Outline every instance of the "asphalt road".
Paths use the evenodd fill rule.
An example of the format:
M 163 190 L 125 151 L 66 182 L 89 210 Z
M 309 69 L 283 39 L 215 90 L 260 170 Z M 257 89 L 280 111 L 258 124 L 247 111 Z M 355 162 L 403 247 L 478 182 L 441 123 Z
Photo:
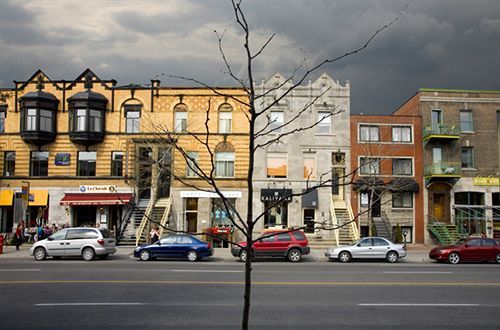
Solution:
M 183 261 L 160 261 L 142 262 L 123 256 L 114 256 L 110 260 L 87 262 L 78 259 L 35 261 L 29 257 L 0 259 L 0 329 L 192 329 L 240 329 L 243 300 L 243 264 L 233 261 L 205 261 L 194 263 Z M 460 329 L 498 329 L 500 324 L 500 264 L 467 264 L 455 265 L 431 263 L 404 263 L 364 262 L 345 264 L 334 262 L 308 262 L 293 264 L 279 260 L 265 260 L 254 263 L 251 317 L 251 328 L 256 329 Z

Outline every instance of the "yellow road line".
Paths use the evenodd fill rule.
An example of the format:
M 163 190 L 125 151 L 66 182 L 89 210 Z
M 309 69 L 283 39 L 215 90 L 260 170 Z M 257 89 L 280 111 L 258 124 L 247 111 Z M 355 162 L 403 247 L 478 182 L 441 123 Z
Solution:
M 472 282 L 272 282 L 254 281 L 251 285 L 270 286 L 443 286 L 452 287 L 457 286 L 480 287 L 500 287 L 500 282 L 470 283 Z M 154 280 L 70 280 L 34 280 L 30 281 L 0 281 L 0 285 L 25 284 L 125 284 L 148 285 L 209 285 L 244 285 L 244 281 L 184 281 L 166 280 L 164 281 Z

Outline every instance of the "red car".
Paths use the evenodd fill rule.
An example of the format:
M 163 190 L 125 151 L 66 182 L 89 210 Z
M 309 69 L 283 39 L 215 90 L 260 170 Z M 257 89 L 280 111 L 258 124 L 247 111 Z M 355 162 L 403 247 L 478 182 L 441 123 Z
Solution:
M 306 255 L 310 253 L 310 250 L 307 238 L 303 232 L 299 231 L 284 232 L 280 231 L 268 231 L 262 234 L 262 238 L 258 239 L 253 245 L 252 253 L 253 257 L 285 257 L 291 262 L 298 262 L 302 260 L 302 255 Z M 239 257 L 240 261 L 245 261 L 247 257 L 247 250 L 240 248 L 246 246 L 246 242 L 240 242 L 239 245 L 234 245 L 231 250 L 232 256 Z
M 456 264 L 462 261 L 495 261 L 500 264 L 500 243 L 493 239 L 489 238 L 470 238 L 470 239 L 460 242 L 455 245 L 442 247 L 437 247 L 432 249 L 429 254 L 429 258 L 439 262 L 448 261 L 452 264 Z

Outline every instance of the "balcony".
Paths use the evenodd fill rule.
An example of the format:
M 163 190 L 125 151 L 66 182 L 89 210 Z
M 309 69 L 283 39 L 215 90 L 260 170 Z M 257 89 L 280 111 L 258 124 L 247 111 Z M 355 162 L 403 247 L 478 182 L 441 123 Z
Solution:
M 437 178 L 441 179 L 452 178 L 461 178 L 461 163 L 450 163 L 448 162 L 444 163 L 440 163 L 434 163 L 424 166 L 424 175 L 426 179 L 430 179 Z
M 423 142 L 429 142 L 430 140 L 451 141 L 456 140 L 460 138 L 460 127 L 456 125 L 433 125 L 424 128 L 423 133 Z

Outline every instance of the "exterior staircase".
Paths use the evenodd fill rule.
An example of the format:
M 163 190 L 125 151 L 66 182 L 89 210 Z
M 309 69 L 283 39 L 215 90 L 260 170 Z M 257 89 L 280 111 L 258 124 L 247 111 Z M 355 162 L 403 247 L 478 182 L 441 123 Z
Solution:
M 334 234 L 334 238 L 332 239 L 333 245 L 339 246 L 340 245 L 350 245 L 359 238 L 359 232 L 356 224 L 353 220 L 354 216 L 348 200 L 343 201 L 335 200 L 333 194 L 332 197 L 330 210 L 332 221 L 333 228 L 338 228 L 333 230 Z
M 434 236 L 440 244 L 444 246 L 451 245 L 463 238 L 463 235 L 460 231 L 457 225 L 449 225 L 441 223 L 434 223 L 432 224 L 428 224 L 427 228 Z
M 119 236 L 118 241 L 118 245 L 135 245 L 136 239 L 136 229 L 139 227 L 148 204 L 150 200 L 148 199 L 141 199 L 133 209 L 131 215 L 125 225 L 124 229 Z
M 149 228 L 153 225 L 158 225 L 160 228 L 160 238 L 164 232 L 164 228 L 167 224 L 169 216 L 171 205 L 171 198 L 162 198 L 155 200 L 151 199 L 147 205 L 140 223 L 136 229 L 135 236 L 135 245 L 137 246 L 146 242 L 148 237 L 149 232 Z
M 356 239 L 353 232 L 352 227 L 349 223 L 339 229 L 339 245 L 351 245 Z M 352 220 L 347 209 L 345 208 L 335 208 L 336 217 L 339 224 L 340 225 L 348 223 Z
M 373 217 L 373 222 L 375 226 L 377 234 L 376 236 L 385 238 L 392 241 L 392 234 L 386 223 L 382 217 Z

